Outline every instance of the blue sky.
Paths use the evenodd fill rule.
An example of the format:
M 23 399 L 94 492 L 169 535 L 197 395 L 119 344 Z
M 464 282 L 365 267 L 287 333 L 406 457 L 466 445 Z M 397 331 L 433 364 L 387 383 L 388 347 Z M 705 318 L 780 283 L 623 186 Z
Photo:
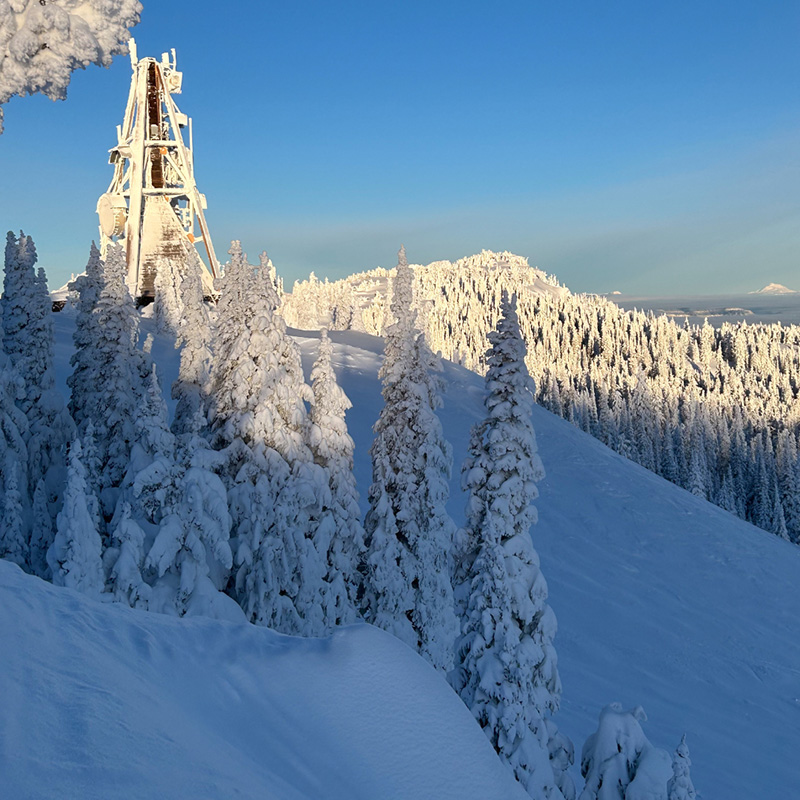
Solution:
M 458 258 L 483 249 L 512 249 L 576 290 L 665 295 L 748 291 L 773 281 L 800 289 L 800 7 L 796 2 L 539 2 L 320 2 L 219 4 L 198 0 L 145 0 L 142 21 L 134 31 L 142 57 L 176 47 L 184 81 L 179 107 L 194 118 L 196 179 L 209 201 L 209 221 L 218 255 L 237 237 L 252 257 L 265 248 L 288 283 L 313 271 L 331 279 L 360 269 L 392 265 L 401 241 L 415 263 Z M 0 219 L 5 230 L 22 228 L 34 237 L 53 286 L 82 270 L 97 227 L 94 205 L 112 177 L 106 157 L 123 114 L 131 71 L 127 57 L 119 57 L 109 71 L 91 67 L 74 75 L 67 102 L 54 103 L 42 97 L 14 98 L 6 108 L 6 131 L 0 138 Z

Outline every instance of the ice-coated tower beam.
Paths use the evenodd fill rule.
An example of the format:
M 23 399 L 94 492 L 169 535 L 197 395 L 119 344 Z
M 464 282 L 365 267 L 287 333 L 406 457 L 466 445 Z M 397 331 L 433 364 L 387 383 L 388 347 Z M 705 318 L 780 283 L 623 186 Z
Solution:
M 128 286 L 136 298 L 152 298 L 159 261 L 164 258 L 185 258 L 187 249 L 193 247 L 204 250 L 204 290 L 207 295 L 213 295 L 213 281 L 217 276 L 219 267 L 205 217 L 206 199 L 198 190 L 194 178 L 191 120 L 179 111 L 172 96 L 181 92 L 182 74 L 176 70 L 175 51 L 163 54 L 160 61 L 153 58 L 138 59 L 136 45 L 132 38 L 130 45 L 132 76 L 128 100 L 122 125 L 117 127 L 117 144 L 109 151 L 114 173 L 107 192 L 100 197 L 97 204 L 103 253 L 111 240 L 125 245 L 128 261 Z M 184 141 L 182 131 L 189 127 L 189 147 Z

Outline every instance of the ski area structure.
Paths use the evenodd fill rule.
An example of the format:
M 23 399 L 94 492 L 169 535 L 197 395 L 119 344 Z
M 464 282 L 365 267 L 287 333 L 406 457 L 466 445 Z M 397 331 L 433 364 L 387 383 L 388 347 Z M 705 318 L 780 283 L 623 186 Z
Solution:
M 121 243 L 126 249 L 128 268 L 128 287 L 138 302 L 149 302 L 154 297 L 156 276 L 159 262 L 164 259 L 185 259 L 188 247 L 196 247 L 204 264 L 203 279 L 204 293 L 211 296 L 219 268 L 205 216 L 206 197 L 198 191 L 194 176 L 192 120 L 178 109 L 173 96 L 181 92 L 183 74 L 176 69 L 175 50 L 163 54 L 160 61 L 150 57 L 138 59 L 135 40 L 129 42 L 132 71 L 131 85 L 122 125 L 117 126 L 117 143 L 109 152 L 109 163 L 113 165 L 114 173 L 107 192 L 97 202 L 103 255 L 111 241 Z M 188 132 L 188 145 L 184 138 L 183 131 Z

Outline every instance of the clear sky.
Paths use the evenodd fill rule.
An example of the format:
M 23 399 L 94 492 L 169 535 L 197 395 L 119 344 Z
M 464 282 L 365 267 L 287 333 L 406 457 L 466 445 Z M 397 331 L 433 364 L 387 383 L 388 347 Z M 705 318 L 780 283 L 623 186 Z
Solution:
M 178 106 L 194 119 L 196 179 L 209 201 L 208 217 L 218 256 L 238 237 L 252 258 L 265 248 L 288 283 L 311 272 L 334 278 L 359 270 L 392 265 L 401 242 L 415 263 L 463 257 L 485 248 L 519 253 L 575 290 L 665 295 L 747 291 L 775 281 L 800 290 L 800 4 L 797 0 L 640 2 L 626 1 L 420 2 L 208 2 L 204 0 L 142 0 L 145 12 L 134 33 L 142 57 L 176 47 L 185 85 Z M 6 131 L 0 138 L 0 218 L 3 227 L 32 234 L 53 287 L 82 270 L 97 229 L 95 203 L 112 178 L 107 156 L 124 111 L 130 77 L 128 57 L 119 57 L 109 71 L 93 67 L 75 74 L 66 103 L 40 97 L 15 98 L 6 106 Z

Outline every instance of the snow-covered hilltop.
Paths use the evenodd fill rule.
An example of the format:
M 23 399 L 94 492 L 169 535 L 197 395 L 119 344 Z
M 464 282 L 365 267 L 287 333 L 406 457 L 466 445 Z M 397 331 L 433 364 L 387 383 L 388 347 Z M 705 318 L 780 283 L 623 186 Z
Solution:
M 353 329 L 381 336 L 386 326 L 391 323 L 391 281 L 395 269 L 378 268 L 336 281 L 320 281 L 312 274 L 308 280 L 295 282 L 291 294 L 285 295 L 282 313 L 290 326 L 302 329 L 314 329 L 324 325 L 336 330 Z M 415 273 L 415 302 L 419 310 L 422 324 L 426 323 L 426 311 L 449 286 L 456 286 L 477 276 L 486 276 L 485 288 L 497 294 L 503 289 L 516 294 L 529 293 L 557 297 L 569 292 L 556 278 L 530 266 L 527 258 L 505 251 L 497 253 L 483 249 L 481 253 L 452 262 L 443 260 L 425 265 L 412 265 Z
M 0 561 L 0 630 L 5 654 L 0 664 L 4 692 L 0 720 L 14 723 L 14 736 L 5 739 L 0 759 L 0 794 L 5 798 L 116 798 L 134 800 L 186 798 L 261 800 L 337 800 L 430 797 L 464 800 L 523 800 L 528 797 L 501 762 L 461 701 L 425 662 L 392 636 L 365 625 L 344 629 L 329 639 L 294 639 L 257 626 L 227 624 L 205 619 L 182 620 L 97 602 L 24 575 L 10 563 Z
M 761 289 L 750 292 L 749 294 L 775 295 L 792 294 L 798 294 L 797 290 L 790 289 L 781 284 L 774 283 L 770 283 Z
M 603 296 L 572 294 L 554 278 L 528 266 L 528 260 L 511 254 L 484 251 L 478 256 L 415 268 L 415 286 L 420 323 L 432 348 L 447 358 L 479 372 L 485 371 L 486 335 L 498 322 L 502 291 L 518 294 L 521 331 L 528 345 L 527 366 L 536 383 L 538 402 L 595 436 L 615 450 L 672 481 L 773 533 L 800 543 L 798 436 L 800 425 L 800 327 L 722 323 L 721 327 L 682 325 L 683 320 L 624 310 Z M 387 270 L 330 283 L 311 280 L 296 283 L 284 306 L 287 319 L 300 328 L 314 328 L 323 324 L 381 334 L 387 318 Z

